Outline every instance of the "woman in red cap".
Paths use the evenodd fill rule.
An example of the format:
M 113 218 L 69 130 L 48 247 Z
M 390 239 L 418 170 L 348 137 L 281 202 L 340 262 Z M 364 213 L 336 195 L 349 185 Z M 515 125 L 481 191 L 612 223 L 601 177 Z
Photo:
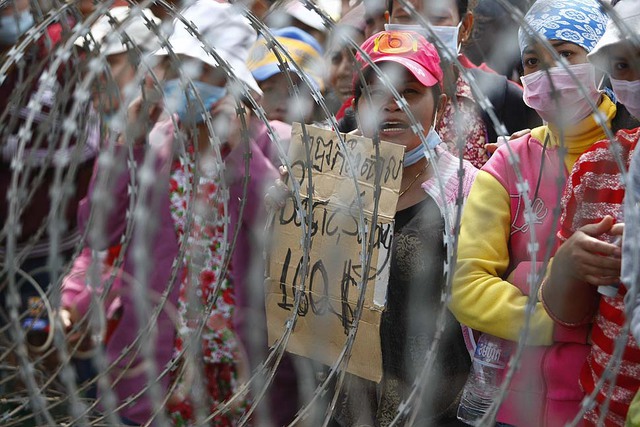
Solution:
M 357 132 L 368 138 L 379 138 L 405 147 L 403 173 L 396 213 L 387 301 L 381 324 L 383 379 L 379 385 L 354 377 L 348 377 L 335 419 L 343 426 L 368 424 L 373 425 L 388 425 L 397 416 L 401 403 L 406 400 L 424 365 L 438 330 L 442 332 L 429 378 L 422 381 L 431 385 L 424 392 L 422 401 L 413 405 L 421 407 L 414 425 L 457 425 L 456 414 L 459 394 L 464 384 L 470 363 L 458 323 L 448 311 L 442 323 L 438 321 L 445 286 L 444 266 L 447 256 L 444 236 L 451 236 L 457 211 L 462 207 L 455 202 L 459 191 L 466 196 L 477 171 L 467 160 L 462 163 L 464 174 L 459 177 L 460 160 L 448 152 L 433 127 L 442 112 L 447 97 L 442 93 L 442 73 L 439 56 L 434 47 L 419 33 L 405 31 L 384 31 L 369 38 L 361 47 L 367 56 L 356 55 L 363 79 L 356 79 L 354 106 L 359 125 Z M 394 97 L 389 82 L 402 98 Z M 369 399 L 361 399 L 363 390 Z M 445 191 L 440 191 L 439 179 Z

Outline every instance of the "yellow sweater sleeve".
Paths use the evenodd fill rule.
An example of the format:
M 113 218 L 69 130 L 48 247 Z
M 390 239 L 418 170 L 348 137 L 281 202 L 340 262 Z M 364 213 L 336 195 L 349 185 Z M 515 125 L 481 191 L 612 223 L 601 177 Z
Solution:
M 525 321 L 525 309 L 529 297 L 521 292 L 516 286 L 502 279 L 509 265 L 509 252 L 508 247 L 511 219 L 509 194 L 496 178 L 484 171 L 480 171 L 477 175 L 464 208 L 461 223 L 456 271 L 454 276 L 450 309 L 459 322 L 479 331 L 514 341 L 518 340 Z M 530 320 L 530 331 L 528 337 L 528 345 L 550 345 L 553 341 L 553 322 L 539 301 Z

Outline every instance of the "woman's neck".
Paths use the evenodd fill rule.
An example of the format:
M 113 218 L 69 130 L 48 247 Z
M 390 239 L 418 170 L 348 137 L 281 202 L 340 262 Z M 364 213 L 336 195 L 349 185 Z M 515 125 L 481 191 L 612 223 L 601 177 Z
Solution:
M 432 170 L 427 159 L 425 158 L 412 165 L 408 166 L 403 169 L 403 174 L 400 187 L 400 194 L 396 210 L 399 211 L 415 205 L 423 200 L 426 196 L 426 192 L 421 188 L 421 184 L 428 180 L 432 175 Z
M 552 124 L 533 129 L 531 133 L 532 137 L 542 142 L 548 138 L 550 146 L 558 146 L 562 145 L 566 149 L 565 164 L 567 171 L 571 171 L 574 163 L 580 155 L 594 143 L 607 138 L 603 127 L 596 123 L 594 116 L 590 115 L 574 126 L 564 128 L 562 131 Z M 616 109 L 615 105 L 608 97 L 603 95 L 598 105 L 598 109 L 605 117 L 606 126 L 610 128 L 613 119 L 616 113 Z
M 423 158 L 411 165 L 403 168 L 403 173 L 401 183 L 401 187 L 400 191 L 404 190 L 414 178 L 417 174 L 424 170 L 428 163 L 427 158 Z
M 550 142 L 555 144 L 559 144 L 559 140 L 561 137 L 570 142 L 583 140 L 586 137 L 595 129 L 601 128 L 592 117 L 593 111 L 589 111 L 588 115 L 576 123 L 566 125 L 562 126 L 555 123 L 549 123 L 548 126 L 551 136 L 554 140 Z M 600 109 L 604 99 L 602 94 L 596 103 L 596 106 Z

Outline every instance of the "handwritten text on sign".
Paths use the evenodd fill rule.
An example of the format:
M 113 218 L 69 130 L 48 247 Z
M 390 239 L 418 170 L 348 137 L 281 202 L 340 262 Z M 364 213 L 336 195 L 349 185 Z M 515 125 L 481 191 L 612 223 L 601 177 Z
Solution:
M 378 382 L 382 375 L 379 330 L 381 314 L 385 301 L 388 278 L 390 250 L 393 236 L 393 222 L 402 172 L 403 147 L 382 142 L 376 159 L 373 143 L 370 139 L 344 134 L 347 150 L 343 151 L 334 132 L 308 126 L 306 130 L 309 144 L 313 186 L 312 195 L 308 190 L 308 164 L 300 124 L 294 124 L 289 154 L 292 166 L 291 179 L 297 180 L 301 189 L 302 206 L 297 206 L 293 197 L 279 213 L 273 231 L 273 247 L 269 254 L 266 302 L 269 340 L 272 344 L 283 334 L 287 320 L 291 317 L 297 291 L 301 289 L 304 254 L 302 243 L 304 236 L 302 225 L 298 211 L 307 212 L 310 204 L 313 214 L 310 224 L 311 240 L 307 278 L 298 311 L 298 318 L 287 347 L 289 351 L 332 365 L 343 349 L 349 328 L 353 321 L 364 273 L 361 254 L 360 205 L 362 209 L 369 244 L 369 236 L 373 233 L 373 244 L 368 253 L 371 257 L 367 278 L 364 307 L 348 368 L 348 372 Z M 375 182 L 377 170 L 381 172 L 379 197 L 375 197 Z M 378 220 L 372 225 L 372 216 L 377 201 Z M 358 181 L 358 189 L 354 184 L 350 170 L 354 170 Z M 357 202 L 357 193 L 362 203 Z

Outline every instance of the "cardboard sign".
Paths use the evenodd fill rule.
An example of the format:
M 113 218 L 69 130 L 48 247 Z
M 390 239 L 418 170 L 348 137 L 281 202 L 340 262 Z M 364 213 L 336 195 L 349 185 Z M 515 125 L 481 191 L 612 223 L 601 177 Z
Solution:
M 363 275 L 362 245 L 359 227 L 361 216 L 368 229 L 367 236 L 374 235 L 374 245 L 368 252 L 370 259 L 364 306 L 347 371 L 364 378 L 379 382 L 382 376 L 382 363 L 379 328 L 387 290 L 395 213 L 402 173 L 403 147 L 385 142 L 380 143 L 377 163 L 372 139 L 344 134 L 347 152 L 343 151 L 334 132 L 306 125 L 312 171 L 313 194 L 308 194 L 308 163 L 301 125 L 294 123 L 289 153 L 291 163 L 290 178 L 300 183 L 303 212 L 312 204 L 311 241 L 304 292 L 298 311 L 298 317 L 287 346 L 288 351 L 330 365 L 336 362 L 346 342 L 348 330 L 353 321 Z M 273 243 L 267 260 L 266 303 L 269 340 L 270 346 L 281 337 L 292 314 L 296 292 L 301 290 L 304 234 L 300 218 L 296 212 L 296 202 L 292 197 L 276 217 L 273 233 Z M 375 180 L 378 169 L 381 173 L 379 196 L 375 195 Z M 372 217 L 376 201 L 378 205 L 377 220 L 371 227 Z M 358 185 L 357 191 L 349 168 L 356 170 Z M 359 209 L 355 192 L 360 192 L 363 210 Z

